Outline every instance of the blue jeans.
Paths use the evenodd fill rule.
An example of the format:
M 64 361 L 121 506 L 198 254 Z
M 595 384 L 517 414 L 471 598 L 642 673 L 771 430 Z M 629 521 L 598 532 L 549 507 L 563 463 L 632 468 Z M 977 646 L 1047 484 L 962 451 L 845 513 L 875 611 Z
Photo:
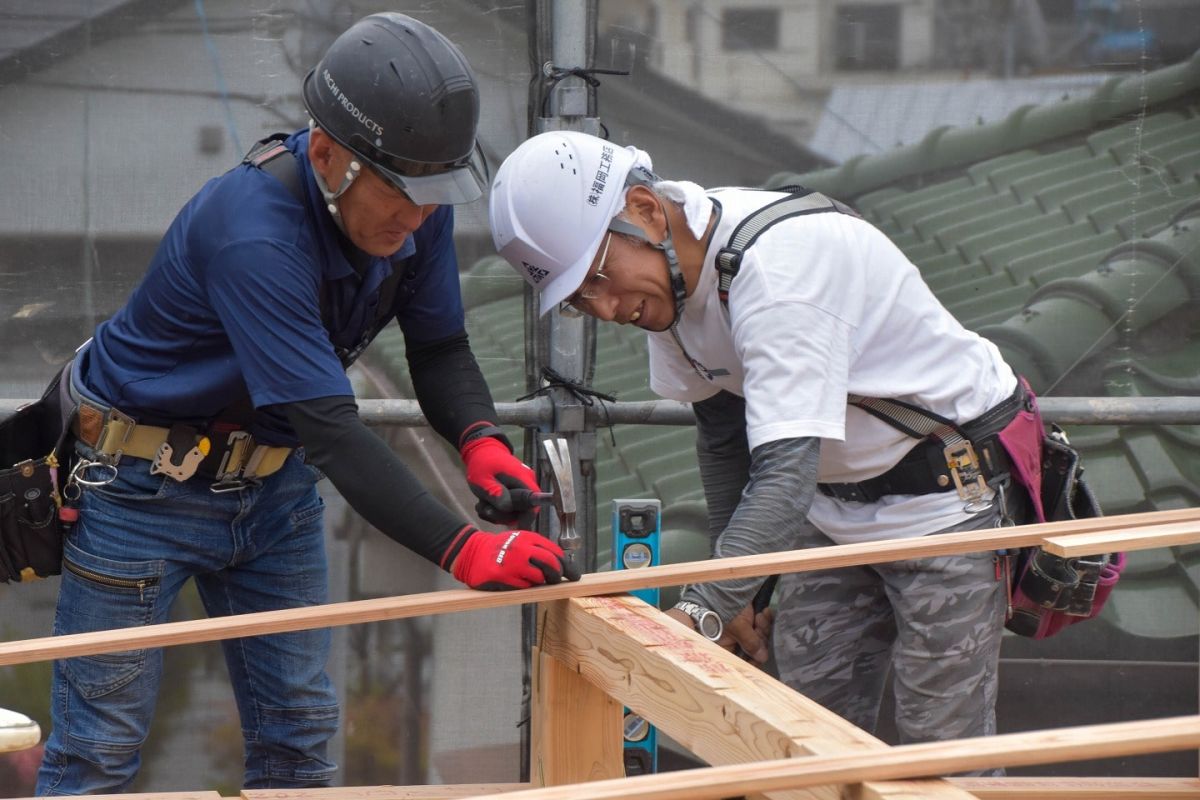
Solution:
M 321 475 L 294 453 L 282 468 L 255 486 L 216 495 L 205 480 L 178 481 L 149 473 L 149 461 L 125 458 L 111 484 L 83 488 L 79 520 L 67 537 L 53 634 L 60 635 L 167 622 L 171 605 L 186 582 L 194 577 L 207 614 L 219 616 L 314 605 L 327 602 L 328 585 L 321 501 L 314 485 Z M 336 767 L 327 760 L 327 743 L 337 729 L 338 701 L 325 669 L 330 641 L 328 628 L 222 642 L 241 721 L 245 747 L 245 787 L 250 788 L 328 786 Z M 56 661 L 53 672 L 52 723 L 38 779 L 37 795 L 64 795 L 127 792 L 140 766 L 140 751 L 149 730 L 162 674 L 162 649 L 145 649 Z M 104 477 L 103 468 L 88 468 L 84 476 L 92 481 Z

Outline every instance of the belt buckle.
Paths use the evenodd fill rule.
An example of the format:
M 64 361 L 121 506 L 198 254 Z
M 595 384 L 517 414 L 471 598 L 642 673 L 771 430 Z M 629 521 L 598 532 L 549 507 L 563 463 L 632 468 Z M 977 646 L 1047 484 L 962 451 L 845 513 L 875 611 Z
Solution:
M 255 444 L 249 434 L 242 431 L 231 432 L 229 441 L 243 449 L 238 452 L 244 453 L 244 448 L 252 447 L 248 457 L 240 458 L 239 468 L 231 472 L 225 469 L 229 461 L 228 454 L 222 462 L 222 468 L 218 480 L 210 486 L 210 491 L 215 494 L 237 491 L 247 487 L 255 487 L 262 484 L 257 475 L 257 470 L 269 448 L 260 444 Z
M 965 440 L 946 446 L 942 452 L 959 496 L 965 503 L 964 510 L 970 513 L 975 513 L 987 509 L 991 504 L 987 497 L 988 487 L 981 470 L 978 456 L 971 442 Z
M 133 418 L 112 407 L 105 408 L 87 400 L 83 401 L 91 408 L 101 412 L 104 421 L 96 441 L 94 448 L 97 460 L 110 465 L 119 463 L 123 455 L 123 447 L 137 424 Z
M 250 443 L 250 434 L 243 430 L 233 430 L 228 433 L 220 464 L 215 473 L 216 478 L 218 483 L 229 481 L 237 478 L 241 473 L 245 464 L 244 453 L 245 449 Z M 231 469 L 231 463 L 235 465 Z

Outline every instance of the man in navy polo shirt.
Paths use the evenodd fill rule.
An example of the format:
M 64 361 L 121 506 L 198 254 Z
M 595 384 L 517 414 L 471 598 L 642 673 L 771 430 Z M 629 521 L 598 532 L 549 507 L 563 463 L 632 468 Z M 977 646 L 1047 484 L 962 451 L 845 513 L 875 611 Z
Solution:
M 533 473 L 513 455 L 467 340 L 452 238 L 453 204 L 473 201 L 482 194 L 475 163 L 478 98 L 475 79 L 462 53 L 438 32 L 406 16 L 387 13 L 363 18 L 336 40 L 302 86 L 312 128 L 256 148 L 242 165 L 209 182 L 185 205 L 168 230 L 144 278 L 127 303 L 75 357 L 69 382 L 77 403 L 79 520 L 66 536 L 56 635 L 164 622 L 181 587 L 193 577 L 210 616 L 313 605 L 328 601 L 321 502 L 314 485 L 323 473 L 368 522 L 476 589 L 520 588 L 579 577 L 559 546 L 531 531 L 482 532 L 437 502 L 380 438 L 362 424 L 345 369 L 392 318 L 400 321 L 415 390 L 431 426 L 459 449 L 483 518 L 516 526 L 524 491 L 538 489 Z M 333 777 L 325 746 L 337 727 L 338 703 L 326 672 L 327 629 L 223 642 L 243 728 L 247 788 L 321 786 Z M 39 795 L 126 792 L 137 772 L 161 677 L 160 649 L 56 661 L 50 734 L 37 786 Z

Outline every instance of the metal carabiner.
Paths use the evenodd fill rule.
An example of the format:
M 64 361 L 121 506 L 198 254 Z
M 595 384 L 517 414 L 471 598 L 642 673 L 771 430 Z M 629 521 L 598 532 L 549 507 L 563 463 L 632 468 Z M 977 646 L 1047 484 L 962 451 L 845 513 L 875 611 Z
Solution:
M 72 470 L 68 482 L 68 486 L 73 483 L 93 487 L 108 485 L 118 477 L 118 469 L 114 464 L 91 460 L 81 459 Z M 103 479 L 91 480 L 82 477 L 82 471 L 92 467 L 97 467 L 110 470 L 111 474 Z
M 996 487 L 996 496 L 999 506 L 1000 514 L 997 523 L 995 527 L 999 528 L 1008 527 L 1015 527 L 1016 524 L 1009 511 L 1006 492 L 1006 486 L 1004 482 L 1000 482 Z

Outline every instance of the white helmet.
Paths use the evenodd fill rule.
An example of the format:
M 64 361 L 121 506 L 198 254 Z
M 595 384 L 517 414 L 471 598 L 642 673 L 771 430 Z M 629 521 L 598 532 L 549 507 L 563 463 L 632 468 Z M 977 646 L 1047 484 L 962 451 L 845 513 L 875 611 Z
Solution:
M 504 160 L 493 183 L 489 206 L 489 220 L 496 249 L 540 295 L 540 314 L 546 314 L 578 289 L 585 277 L 611 221 L 624 208 L 627 176 L 638 159 L 639 151 L 632 147 L 620 147 L 597 137 L 575 131 L 559 131 L 539 134 L 525 141 Z

